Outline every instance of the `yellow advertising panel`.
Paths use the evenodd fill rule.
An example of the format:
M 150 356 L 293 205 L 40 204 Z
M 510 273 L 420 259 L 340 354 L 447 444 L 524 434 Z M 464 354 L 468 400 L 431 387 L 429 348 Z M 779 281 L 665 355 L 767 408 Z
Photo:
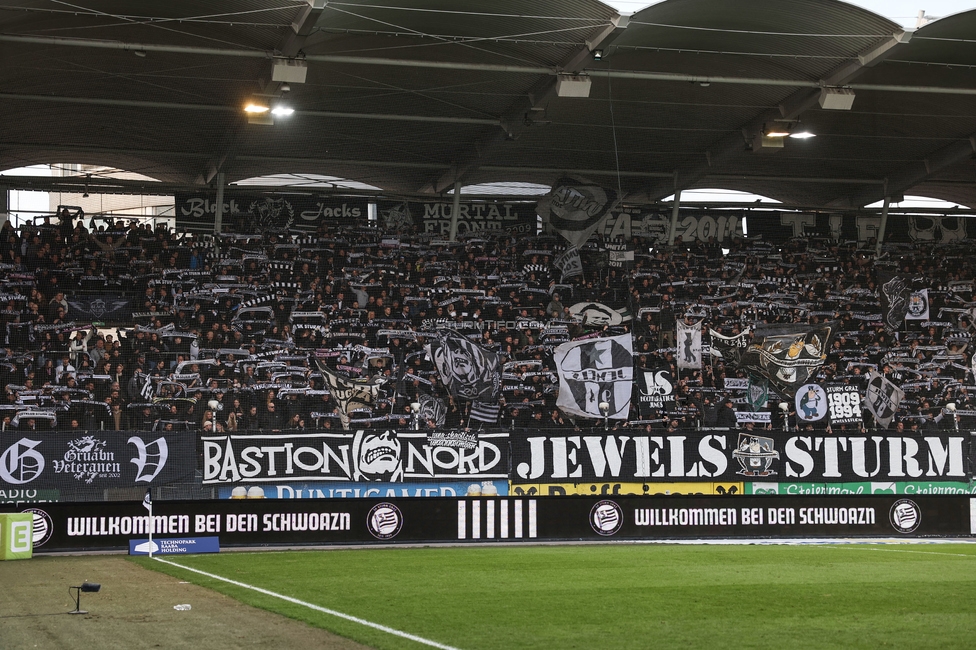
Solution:
M 672 483 L 643 483 L 605 482 L 603 483 L 562 483 L 540 484 L 520 484 L 510 483 L 508 494 L 522 496 L 548 496 L 581 495 L 594 496 L 619 495 L 743 495 L 743 482 L 694 482 Z

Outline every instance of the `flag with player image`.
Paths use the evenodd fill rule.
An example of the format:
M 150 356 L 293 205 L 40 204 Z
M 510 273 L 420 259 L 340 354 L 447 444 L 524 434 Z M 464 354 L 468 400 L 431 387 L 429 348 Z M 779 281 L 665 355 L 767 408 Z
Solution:
M 676 324 L 677 344 L 677 368 L 682 369 L 702 369 L 702 347 L 701 320 L 689 324 L 685 319 L 677 319 Z

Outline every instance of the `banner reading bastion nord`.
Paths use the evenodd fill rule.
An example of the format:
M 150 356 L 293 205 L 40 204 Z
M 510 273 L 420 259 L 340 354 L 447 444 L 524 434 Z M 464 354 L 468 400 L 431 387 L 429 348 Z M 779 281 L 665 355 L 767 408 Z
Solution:
M 230 485 L 244 484 L 329 483 L 343 484 L 341 489 L 356 489 L 348 483 L 362 484 L 364 490 L 370 484 L 393 484 L 443 482 L 458 484 L 485 481 L 507 481 L 509 464 L 508 431 L 435 431 L 360 430 L 298 434 L 233 434 L 201 437 L 203 448 L 203 483 Z M 321 495 L 326 497 L 357 496 L 332 490 Z

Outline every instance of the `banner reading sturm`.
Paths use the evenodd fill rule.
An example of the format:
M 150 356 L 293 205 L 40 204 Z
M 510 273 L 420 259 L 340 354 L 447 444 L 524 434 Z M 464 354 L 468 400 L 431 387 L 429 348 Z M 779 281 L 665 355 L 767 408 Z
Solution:
M 444 481 L 475 481 L 508 478 L 508 433 L 463 432 L 449 439 L 441 431 L 437 435 L 419 431 L 397 431 L 389 430 L 304 434 L 203 436 L 203 483 L 274 483 L 292 481 L 393 482 Z
M 193 436 L 161 432 L 85 432 L 81 435 L 67 432 L 48 431 L 39 433 L 8 431 L 0 445 L 0 488 L 67 489 L 90 487 L 97 488 L 163 485 L 189 478 L 197 467 Z
M 555 430 L 512 433 L 512 484 L 619 481 L 639 483 L 685 481 L 689 479 L 712 481 L 785 481 L 831 482 L 931 480 L 965 481 L 970 479 L 973 450 L 969 435 L 940 433 L 926 436 L 836 435 L 795 435 L 775 438 L 744 432 L 688 432 L 677 435 L 630 434 L 592 435 Z

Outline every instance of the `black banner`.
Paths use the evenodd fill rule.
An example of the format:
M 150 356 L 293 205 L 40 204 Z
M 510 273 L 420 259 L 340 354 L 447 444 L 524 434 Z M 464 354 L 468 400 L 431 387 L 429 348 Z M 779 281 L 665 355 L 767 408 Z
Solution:
M 222 221 L 224 229 L 228 231 L 248 233 L 288 229 L 313 230 L 323 223 L 334 226 L 346 226 L 367 225 L 368 211 L 368 202 L 366 198 L 358 197 L 322 196 L 291 194 L 269 195 L 254 193 L 225 192 Z M 211 190 L 191 193 L 176 193 L 175 198 L 175 209 L 177 229 L 193 232 L 213 232 L 216 209 L 216 193 Z
M 135 301 L 123 295 L 111 294 L 103 295 L 74 295 L 67 300 L 69 308 L 67 316 L 71 319 L 81 321 L 107 321 L 130 320 L 135 306 Z
M 878 237 L 880 229 L 880 214 L 865 215 L 792 212 L 760 212 L 750 211 L 748 215 L 749 234 L 773 243 L 782 243 L 792 238 L 806 238 L 817 237 L 843 241 L 855 241 L 866 243 Z M 976 226 L 971 217 L 932 215 L 907 215 L 887 221 L 885 242 L 944 244 L 969 239 L 969 230 L 976 232 Z
M 743 238 L 742 220 L 748 214 L 750 234 L 753 234 L 753 213 L 740 210 L 710 210 L 680 209 L 674 237 L 680 237 L 683 244 L 688 245 L 698 242 L 704 243 L 714 239 L 715 243 L 728 245 L 729 241 Z M 668 244 L 671 222 L 671 213 L 652 207 L 618 207 L 613 210 L 601 230 L 608 241 L 614 241 L 619 237 L 629 240 L 633 237 L 641 238 L 654 247 Z
M 461 235 L 486 231 L 504 233 L 535 235 L 537 228 L 536 202 L 475 201 L 462 201 L 459 208 L 457 233 Z M 453 205 L 451 199 L 446 201 L 406 202 L 380 201 L 377 205 L 380 227 L 386 232 L 396 232 L 409 228 L 419 232 L 446 238 L 450 233 Z
M 303 434 L 203 436 L 203 483 L 250 483 L 300 481 L 347 481 L 406 482 L 455 480 L 492 480 L 508 478 L 509 457 L 508 432 L 438 432 L 434 434 L 418 431 L 370 431 Z
M 7 431 L 0 446 L 0 488 L 58 489 L 157 486 L 191 478 L 196 467 L 195 436 L 168 432 L 128 432 L 108 431 L 75 433 L 55 431 L 34 432 L 22 431 Z
M 873 495 L 834 497 L 805 496 L 797 497 L 754 496 L 554 497 L 539 499 L 526 497 L 332 500 L 157 501 L 154 505 L 152 524 L 154 539 L 218 536 L 221 546 L 297 545 L 441 542 L 445 543 L 529 541 L 773 537 L 885 537 L 970 536 L 970 497 Z M 0 511 L 31 512 L 34 516 L 34 551 L 39 553 L 89 549 L 128 549 L 130 540 L 147 538 L 151 521 L 139 501 L 116 503 L 38 504 L 20 508 L 0 507 Z
M 940 480 L 965 481 L 972 476 L 972 447 L 969 434 L 934 433 L 921 436 L 844 435 L 796 434 L 785 437 L 779 432 L 775 438 L 755 432 L 733 431 L 689 432 L 678 435 L 628 434 L 593 435 L 548 430 L 511 434 L 513 484 L 533 484 L 604 481 L 608 480 L 644 483 L 683 480 L 738 481 L 747 480 L 825 482 Z
M 639 410 L 641 419 L 649 419 L 656 416 L 655 411 L 673 411 L 675 407 L 675 382 L 672 376 L 670 367 L 659 367 L 653 369 L 639 368 L 635 369 Z

